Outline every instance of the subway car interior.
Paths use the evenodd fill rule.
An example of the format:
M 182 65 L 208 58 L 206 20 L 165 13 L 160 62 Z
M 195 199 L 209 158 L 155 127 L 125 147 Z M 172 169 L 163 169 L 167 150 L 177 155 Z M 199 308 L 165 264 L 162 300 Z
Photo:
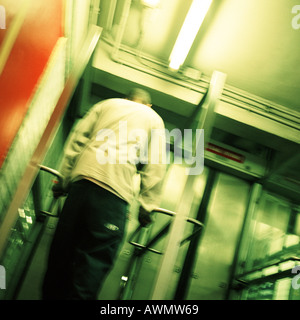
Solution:
M 99 293 L 98 300 L 300 300 L 300 281 L 298 277 L 300 262 L 300 76 L 299 68 L 300 1 L 291 0 L 53 0 L 48 3 L 37 0 L 3 0 L 0 5 L 0 128 L 1 132 L 0 195 L 0 300 L 41 300 L 41 288 L 51 242 L 65 198 L 54 199 L 51 189 L 54 181 L 61 178 L 59 170 L 65 144 L 73 128 L 95 103 L 110 98 L 123 98 L 131 88 L 138 87 L 150 92 L 153 108 L 162 118 L 169 135 L 166 148 L 170 160 L 163 185 L 161 206 L 154 211 L 154 222 L 147 228 L 139 228 L 137 200 L 131 204 L 125 237 L 115 264 Z M 203 139 L 183 140 L 187 129 L 200 132 Z M 171 132 L 180 132 L 183 138 L 179 143 Z M 196 165 L 201 167 L 195 174 L 189 174 Z M 189 162 L 182 156 L 190 154 Z M 139 188 L 137 174 L 136 193 Z

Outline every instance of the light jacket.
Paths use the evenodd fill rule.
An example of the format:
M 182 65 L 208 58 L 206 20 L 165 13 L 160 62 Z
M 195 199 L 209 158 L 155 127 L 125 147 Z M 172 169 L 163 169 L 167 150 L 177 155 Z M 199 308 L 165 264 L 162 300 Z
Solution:
M 65 151 L 60 171 L 64 178 L 64 189 L 67 189 L 70 183 L 80 179 L 87 179 L 114 193 L 131 205 L 135 195 L 135 184 L 138 166 L 142 167 L 139 172 L 140 176 L 140 189 L 138 193 L 138 200 L 145 210 L 150 211 L 159 206 L 161 189 L 166 167 L 165 140 L 164 123 L 160 116 L 148 106 L 124 99 L 109 99 L 101 102 L 92 107 L 85 117 L 79 121 L 66 144 Z M 138 162 L 142 162 L 141 166 Z

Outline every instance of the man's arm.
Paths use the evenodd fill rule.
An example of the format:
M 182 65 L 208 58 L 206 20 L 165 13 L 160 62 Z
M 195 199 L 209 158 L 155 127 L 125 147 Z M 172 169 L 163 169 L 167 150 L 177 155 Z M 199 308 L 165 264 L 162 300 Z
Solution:
M 161 200 L 161 196 L 163 181 L 165 176 L 166 170 L 166 149 L 165 132 L 163 123 L 162 121 L 156 129 L 152 130 L 148 151 L 148 159 L 146 164 L 145 164 L 140 172 L 141 181 L 139 198 L 138 198 L 140 205 L 139 220 L 142 225 L 145 226 L 151 223 L 151 213 L 154 209 L 159 207 Z
M 101 105 L 97 104 L 81 119 L 75 127 L 74 131 L 70 135 L 65 147 L 64 154 L 61 164 L 60 168 L 60 172 L 64 178 L 63 185 L 56 185 L 53 187 L 54 191 L 67 191 L 70 180 L 71 173 L 80 155 L 84 149 L 88 144 L 92 136 L 95 125 L 98 120 L 100 116 L 101 110 Z

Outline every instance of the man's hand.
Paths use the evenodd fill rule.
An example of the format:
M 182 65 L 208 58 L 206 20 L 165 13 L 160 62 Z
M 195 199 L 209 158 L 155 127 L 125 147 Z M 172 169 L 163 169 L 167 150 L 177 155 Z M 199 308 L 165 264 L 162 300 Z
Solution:
M 60 197 L 65 195 L 66 193 L 62 186 L 62 183 L 58 182 L 54 184 L 52 188 L 53 195 L 56 199 Z
M 140 206 L 138 219 L 142 227 L 145 227 L 152 223 L 153 221 L 151 217 L 151 212 L 146 211 L 142 206 Z

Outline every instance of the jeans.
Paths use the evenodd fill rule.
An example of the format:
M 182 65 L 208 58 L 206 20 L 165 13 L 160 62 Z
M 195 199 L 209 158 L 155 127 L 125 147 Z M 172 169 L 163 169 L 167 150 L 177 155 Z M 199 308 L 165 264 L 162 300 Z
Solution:
M 84 300 L 93 300 L 97 299 L 97 295 L 108 273 L 113 266 L 124 235 L 128 205 L 125 201 L 110 192 L 87 180 L 81 180 L 72 184 L 60 217 L 50 250 L 48 261 L 48 266 L 43 285 L 43 299 L 47 300 L 52 299 L 63 300 L 67 299 Z

